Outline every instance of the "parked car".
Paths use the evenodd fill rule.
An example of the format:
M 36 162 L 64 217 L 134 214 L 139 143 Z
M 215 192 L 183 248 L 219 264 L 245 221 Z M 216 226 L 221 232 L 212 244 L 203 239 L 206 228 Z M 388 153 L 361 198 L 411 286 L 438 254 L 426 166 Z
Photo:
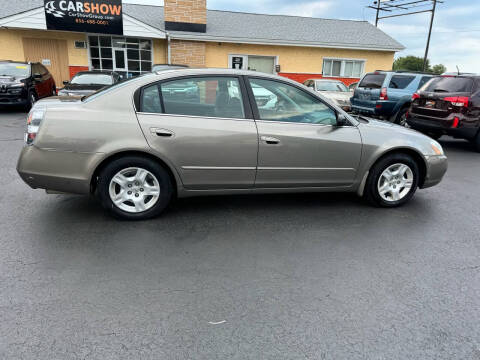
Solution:
M 152 68 L 152 72 L 177 69 L 188 68 L 188 65 L 176 64 L 154 64 Z
M 105 71 L 95 70 L 93 71 L 85 71 L 79 72 L 69 81 L 64 81 L 64 88 L 60 89 L 58 93 L 59 96 L 84 96 L 89 95 L 97 91 L 106 86 L 109 86 L 121 81 L 121 76 L 117 73 L 113 71 Z
M 344 110 L 350 112 L 351 108 L 350 98 L 352 97 L 352 93 L 347 87 L 344 83 L 338 80 L 327 80 L 309 79 L 304 82 L 304 85 L 313 89 L 329 99 L 334 102 Z
M 53 77 L 45 66 L 39 63 L 33 63 L 9 61 L 0 61 L 0 106 L 23 106 L 28 109 L 40 98 L 56 95 L 56 86 Z
M 358 82 L 355 82 L 353 83 L 348 86 L 349 90 L 353 92 L 356 88 L 358 86 Z
M 367 74 L 362 78 L 354 92 L 351 102 L 353 112 L 386 119 L 400 125 L 406 125 L 406 114 L 411 103 L 412 95 L 429 80 L 432 78 L 432 74 L 406 72 L 400 71 L 377 71 Z
M 391 124 L 350 116 L 339 107 L 294 81 L 278 76 L 234 69 L 186 69 L 178 71 L 150 74 L 130 79 L 83 98 L 51 98 L 36 103 L 27 119 L 26 146 L 22 149 L 17 166 L 21 178 L 33 188 L 46 189 L 50 192 L 96 194 L 104 207 L 115 216 L 126 219 L 146 219 L 160 214 L 173 198 L 203 195 L 332 191 L 355 192 L 376 205 L 384 207 L 397 207 L 410 200 L 417 188 L 427 188 L 439 184 L 447 168 L 447 159 L 440 144 L 421 133 Z M 188 81 L 196 85 L 201 95 L 196 98 L 164 97 L 164 89 L 175 88 Z M 258 108 L 252 88 L 263 88 L 276 96 L 276 104 L 271 108 Z
M 408 125 L 415 129 L 425 133 L 434 138 L 437 138 L 445 134 L 471 141 L 475 145 L 477 150 L 480 151 L 480 76 L 464 75 L 457 76 L 447 76 L 435 77 L 428 82 L 416 93 L 412 97 L 412 104 L 408 113 L 407 121 Z

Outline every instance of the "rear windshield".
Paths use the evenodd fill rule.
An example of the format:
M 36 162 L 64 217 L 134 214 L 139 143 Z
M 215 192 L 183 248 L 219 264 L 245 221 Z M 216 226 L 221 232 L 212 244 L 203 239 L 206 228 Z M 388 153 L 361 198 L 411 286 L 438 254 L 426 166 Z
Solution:
M 385 74 L 367 74 L 362 80 L 359 85 L 358 87 L 365 88 L 381 88 L 383 84 L 385 78 Z
M 447 93 L 466 92 L 472 92 L 473 82 L 472 78 L 456 77 L 435 77 L 425 84 L 421 89 L 422 91 L 433 92 L 443 92 Z

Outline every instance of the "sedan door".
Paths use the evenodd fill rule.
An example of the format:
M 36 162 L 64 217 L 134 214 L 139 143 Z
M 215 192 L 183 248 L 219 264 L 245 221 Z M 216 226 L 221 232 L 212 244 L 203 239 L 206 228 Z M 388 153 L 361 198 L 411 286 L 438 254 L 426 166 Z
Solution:
M 201 77 L 194 76 L 178 78 L 150 85 L 141 90 L 140 110 L 137 114 L 142 129 L 150 146 L 174 165 L 186 189 L 243 189 L 253 187 L 257 165 L 258 137 L 256 125 L 252 117 L 248 102 L 244 102 L 245 87 L 241 78 L 229 76 L 217 76 Z
M 355 180 L 361 156 L 362 144 L 359 130 L 354 126 L 337 126 L 337 113 L 333 108 L 308 92 L 285 82 L 262 78 L 249 78 L 249 84 L 258 91 L 252 91 L 251 95 L 255 100 L 253 106 L 259 134 L 259 141 L 258 168 L 255 186 L 261 188 L 310 187 L 350 187 Z M 255 92 L 259 93 L 259 89 L 270 92 L 272 99 L 268 107 L 257 99 Z

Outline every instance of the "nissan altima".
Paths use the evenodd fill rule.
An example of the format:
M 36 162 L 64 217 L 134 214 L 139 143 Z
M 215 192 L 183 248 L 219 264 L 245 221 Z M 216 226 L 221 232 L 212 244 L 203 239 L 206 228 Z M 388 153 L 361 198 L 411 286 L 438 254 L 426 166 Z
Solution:
M 17 170 L 21 177 L 30 187 L 44 189 L 49 193 L 94 194 L 112 215 L 126 219 L 145 219 L 159 215 L 175 197 L 221 194 L 304 192 L 355 192 L 379 207 L 397 207 L 410 200 L 418 188 L 426 188 L 439 184 L 447 169 L 447 159 L 440 144 L 425 135 L 396 125 L 349 115 L 321 95 L 298 83 L 278 76 L 238 70 L 218 69 L 177 69 L 148 74 L 118 83 L 83 98 L 51 98 L 37 102 L 28 115 L 25 142 L 18 161 Z M 269 102 L 265 101 L 264 94 L 269 94 Z

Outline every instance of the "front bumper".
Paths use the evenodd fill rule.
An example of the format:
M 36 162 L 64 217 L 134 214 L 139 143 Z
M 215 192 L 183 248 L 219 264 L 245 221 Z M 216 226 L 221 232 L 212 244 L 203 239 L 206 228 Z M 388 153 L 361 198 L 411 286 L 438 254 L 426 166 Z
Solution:
M 82 153 L 76 152 L 41 149 L 33 145 L 29 146 L 24 146 L 19 157 L 17 165 L 17 171 L 24 182 L 34 189 L 38 188 L 53 191 L 69 193 L 86 194 L 90 193 L 90 182 L 91 169 L 94 164 L 100 163 L 103 154 L 99 153 Z
M 0 93 L 0 106 L 13 106 L 18 105 L 16 106 L 23 105 L 27 105 L 28 101 L 28 99 L 26 95 L 22 93 L 18 94 L 16 94 Z
M 433 156 L 425 156 L 426 162 L 426 176 L 421 188 L 428 188 L 436 185 L 441 182 L 448 168 L 448 161 L 445 155 L 440 156 L 437 155 Z

